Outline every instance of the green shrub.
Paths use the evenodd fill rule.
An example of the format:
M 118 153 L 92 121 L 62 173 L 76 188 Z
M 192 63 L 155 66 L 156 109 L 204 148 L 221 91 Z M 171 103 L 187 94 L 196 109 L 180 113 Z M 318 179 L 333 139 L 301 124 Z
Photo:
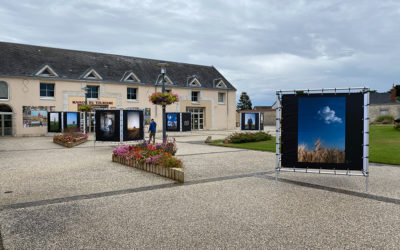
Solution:
M 230 143 L 244 143 L 249 142 L 266 141 L 271 139 L 272 138 L 270 134 L 263 132 L 257 132 L 253 133 L 249 132 L 243 132 L 239 133 L 235 133 L 231 135 L 226 138 L 226 141 Z
M 390 115 L 381 115 L 383 116 L 379 116 L 376 120 L 376 122 L 386 124 L 393 123 L 394 119 L 394 117 Z

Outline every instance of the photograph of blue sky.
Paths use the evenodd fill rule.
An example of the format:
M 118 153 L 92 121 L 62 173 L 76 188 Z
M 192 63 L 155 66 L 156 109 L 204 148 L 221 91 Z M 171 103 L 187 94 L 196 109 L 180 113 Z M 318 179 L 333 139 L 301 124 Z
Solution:
M 77 125 L 77 115 L 79 114 L 75 113 L 67 113 L 67 126 L 73 125 Z
M 254 113 L 252 114 L 245 114 L 245 128 L 247 129 L 251 129 L 255 128 L 255 124 L 256 120 L 255 118 L 255 114 Z M 249 120 L 251 117 L 251 127 L 249 127 Z
M 305 145 L 307 150 L 314 149 L 314 145 L 319 138 L 323 147 L 334 148 L 345 151 L 345 121 L 346 101 L 346 97 L 300 97 L 298 100 L 298 145 Z

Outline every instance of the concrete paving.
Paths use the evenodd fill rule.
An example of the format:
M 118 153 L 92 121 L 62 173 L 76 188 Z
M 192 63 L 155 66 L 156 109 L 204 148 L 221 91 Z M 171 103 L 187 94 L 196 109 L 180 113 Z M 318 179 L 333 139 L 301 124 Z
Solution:
M 364 177 L 353 177 L 295 173 L 281 173 L 277 189 L 274 180 L 275 153 L 210 146 L 202 143 L 209 134 L 215 139 L 223 138 L 232 131 L 199 131 L 186 134 L 175 134 L 178 144 L 178 157 L 183 160 L 185 167 L 185 185 L 177 184 L 168 179 L 111 162 L 112 143 L 97 144 L 94 151 L 93 142 L 88 142 L 76 148 L 68 149 L 52 143 L 50 137 L 22 138 L 0 138 L 0 250 L 3 244 L 5 249 L 126 249 L 137 248 L 141 249 L 236 248 L 246 249 L 263 248 L 361 248 L 398 249 L 400 238 L 400 166 L 372 165 L 370 181 L 371 193 L 364 193 Z

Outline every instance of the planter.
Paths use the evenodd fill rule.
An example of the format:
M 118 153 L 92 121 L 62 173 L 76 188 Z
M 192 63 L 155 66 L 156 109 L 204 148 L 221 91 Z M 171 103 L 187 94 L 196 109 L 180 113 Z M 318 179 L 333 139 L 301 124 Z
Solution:
M 53 142 L 60 145 L 70 148 L 81 144 L 87 141 L 87 139 L 85 138 L 80 138 L 79 140 L 78 138 L 76 142 L 64 142 L 59 140 L 53 139 Z
M 112 156 L 112 161 L 115 162 L 125 165 L 129 166 L 159 175 L 168 178 L 175 180 L 182 183 L 184 182 L 184 172 L 182 168 L 168 168 L 158 165 L 148 164 L 144 163 L 140 163 L 133 160 L 129 160 L 113 155 Z

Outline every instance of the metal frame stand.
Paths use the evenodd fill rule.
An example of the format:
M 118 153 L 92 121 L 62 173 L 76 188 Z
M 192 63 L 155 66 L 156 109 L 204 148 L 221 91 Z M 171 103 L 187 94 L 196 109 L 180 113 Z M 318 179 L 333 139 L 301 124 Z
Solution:
M 276 157 L 275 180 L 275 187 L 278 187 L 279 172 L 298 172 L 305 173 L 328 174 L 338 175 L 357 176 L 365 176 L 365 188 L 366 192 L 370 192 L 369 183 L 369 100 L 370 92 L 369 88 L 363 87 L 357 87 L 355 88 L 337 88 L 315 89 L 285 90 L 280 90 L 276 92 L 277 99 L 276 100 Z M 363 127 L 363 170 L 351 172 L 349 169 L 340 171 L 340 170 L 311 169 L 305 168 L 307 169 L 285 168 L 281 168 L 281 152 L 280 148 L 281 144 L 280 140 L 281 136 L 281 118 L 282 113 L 281 98 L 283 93 L 289 93 L 296 94 L 300 92 L 309 94 L 313 92 L 325 94 L 331 93 L 335 94 L 340 93 L 363 93 L 364 97 L 363 112 L 364 110 Z

